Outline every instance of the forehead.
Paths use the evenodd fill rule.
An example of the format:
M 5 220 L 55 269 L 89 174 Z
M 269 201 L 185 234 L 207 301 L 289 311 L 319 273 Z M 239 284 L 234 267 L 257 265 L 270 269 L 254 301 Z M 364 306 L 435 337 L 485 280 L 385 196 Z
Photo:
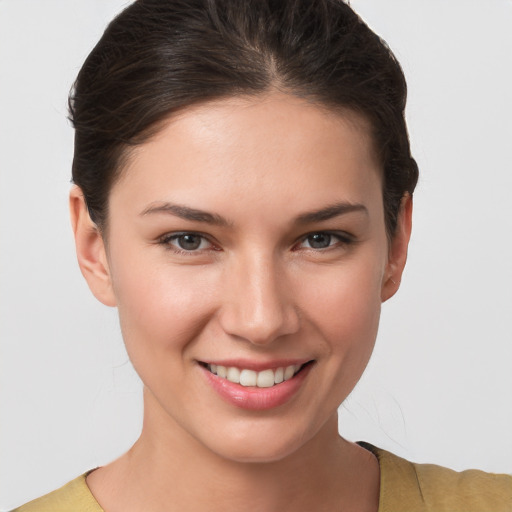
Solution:
M 333 202 L 343 200 L 360 202 L 365 197 L 369 201 L 377 199 L 374 193 L 381 190 L 381 172 L 374 154 L 369 125 L 363 118 L 352 112 L 335 113 L 296 97 L 276 93 L 265 96 L 229 98 L 206 103 L 185 109 L 165 122 L 156 135 L 135 149 L 118 183 L 114 187 L 111 197 L 122 194 L 125 199 L 138 204 L 149 201 L 168 200 L 197 203 L 207 201 L 210 207 L 226 206 L 229 201 L 247 206 L 261 199 L 261 206 L 273 199 L 284 204 L 302 204 L 313 209 L 318 201 Z

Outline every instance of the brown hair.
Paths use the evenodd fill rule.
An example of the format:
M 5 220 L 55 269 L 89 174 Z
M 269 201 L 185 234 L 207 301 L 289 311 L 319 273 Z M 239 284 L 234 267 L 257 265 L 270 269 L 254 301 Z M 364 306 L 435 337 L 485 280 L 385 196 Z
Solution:
M 418 178 L 417 165 L 411 155 L 404 113 L 406 98 L 406 82 L 399 64 L 385 43 L 341 0 L 137 0 L 112 20 L 80 71 L 69 98 L 70 118 L 75 128 L 75 149 L 72 172 L 73 181 L 81 187 L 92 219 L 101 229 L 107 224 L 109 192 L 123 166 L 123 160 L 130 148 L 142 143 L 157 131 L 160 122 L 179 110 L 196 103 L 229 96 L 261 94 L 273 88 L 305 98 L 331 109 L 348 109 L 364 115 L 373 128 L 373 139 L 383 168 L 383 191 L 386 225 L 389 236 L 394 232 L 403 194 L 413 192 Z

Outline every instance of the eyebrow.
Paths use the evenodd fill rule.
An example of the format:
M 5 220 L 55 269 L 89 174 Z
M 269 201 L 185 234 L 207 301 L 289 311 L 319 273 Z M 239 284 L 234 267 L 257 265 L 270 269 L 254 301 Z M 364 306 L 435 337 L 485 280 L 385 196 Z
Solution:
M 325 221 L 351 212 L 361 212 L 368 215 L 368 209 L 363 204 L 344 202 L 339 202 L 318 210 L 303 213 L 296 218 L 296 224 L 305 224 Z
M 166 202 L 150 205 L 139 214 L 142 216 L 159 213 L 165 213 L 173 215 L 186 220 L 226 227 L 233 224 L 220 215 L 182 205 Z M 296 217 L 294 223 L 299 224 L 306 224 L 325 221 L 352 212 L 362 212 L 368 214 L 367 208 L 362 204 L 357 204 L 346 202 L 339 202 L 320 209 L 303 213 Z
M 141 216 L 158 213 L 167 213 L 176 216 L 185 220 L 207 223 L 208 224 L 220 226 L 227 226 L 231 224 L 224 218 L 218 214 L 214 214 L 201 210 L 182 205 L 165 202 L 153 205 L 151 205 L 141 212 Z

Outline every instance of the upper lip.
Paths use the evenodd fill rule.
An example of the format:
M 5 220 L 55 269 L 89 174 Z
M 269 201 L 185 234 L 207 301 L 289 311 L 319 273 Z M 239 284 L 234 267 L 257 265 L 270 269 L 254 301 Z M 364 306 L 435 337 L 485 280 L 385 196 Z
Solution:
M 264 361 L 257 361 L 249 359 L 229 359 L 201 360 L 200 363 L 227 367 L 234 367 L 242 369 L 247 369 L 255 371 L 261 371 L 269 369 L 285 368 L 289 366 L 298 365 L 303 365 L 313 360 L 312 359 L 304 358 L 299 359 L 297 358 L 289 358 L 285 359 L 280 359 Z

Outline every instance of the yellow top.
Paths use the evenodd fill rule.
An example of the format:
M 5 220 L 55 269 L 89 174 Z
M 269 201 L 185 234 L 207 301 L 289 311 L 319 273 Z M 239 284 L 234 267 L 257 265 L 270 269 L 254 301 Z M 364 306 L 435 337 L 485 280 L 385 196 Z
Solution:
M 376 448 L 366 443 L 359 443 L 365 448 L 373 452 L 378 458 L 381 472 L 380 481 L 380 495 L 378 512 L 512 512 L 512 476 L 486 473 L 478 470 L 471 470 L 459 472 L 431 464 L 417 464 L 409 462 L 384 450 Z M 86 473 L 57 490 L 47 495 L 26 504 L 12 512 L 104 512 L 91 493 L 86 483 Z
M 512 512 L 512 475 L 486 473 L 478 470 L 469 470 L 458 472 L 432 464 L 420 464 L 412 463 L 395 455 L 365 443 L 358 443 L 378 456 L 380 468 L 380 495 L 378 512 Z

